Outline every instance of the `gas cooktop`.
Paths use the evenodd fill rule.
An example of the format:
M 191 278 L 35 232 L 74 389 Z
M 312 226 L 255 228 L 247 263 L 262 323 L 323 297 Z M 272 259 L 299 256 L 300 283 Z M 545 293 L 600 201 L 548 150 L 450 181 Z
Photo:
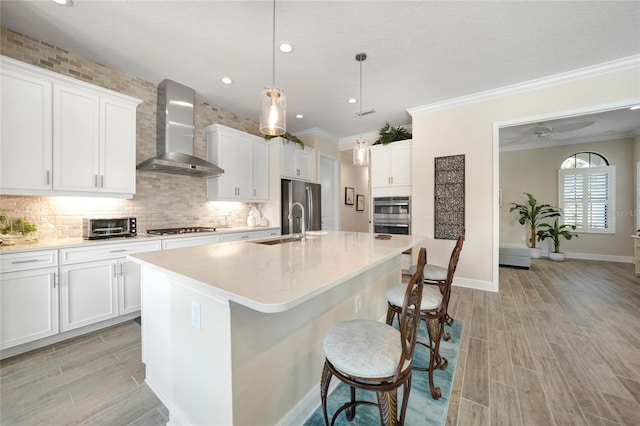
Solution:
M 211 232 L 215 232 L 217 228 L 201 227 L 182 227 L 178 228 L 172 228 L 158 229 L 146 230 L 147 235 L 164 235 L 183 234 L 192 233 Z

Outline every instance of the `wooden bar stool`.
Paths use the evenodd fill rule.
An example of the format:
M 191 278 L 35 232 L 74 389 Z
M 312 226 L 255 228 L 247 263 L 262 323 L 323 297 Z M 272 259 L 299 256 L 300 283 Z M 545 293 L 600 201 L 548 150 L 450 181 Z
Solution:
M 346 417 L 349 422 L 355 417 L 357 405 L 370 405 L 379 407 L 381 425 L 389 426 L 404 424 L 411 386 L 412 358 L 417 338 L 423 287 L 422 271 L 426 262 L 426 248 L 421 248 L 416 272 L 404 289 L 403 300 L 400 304 L 401 317 L 398 330 L 391 326 L 374 320 L 352 320 L 339 323 L 330 329 L 324 339 L 323 344 L 326 357 L 321 380 L 321 398 L 325 425 L 334 424 L 339 414 L 346 410 Z M 329 385 L 333 376 L 350 386 L 350 401 L 345 402 L 334 414 L 329 424 L 327 410 L 327 401 Z M 378 403 L 356 399 L 356 388 L 376 392 Z M 402 404 L 399 419 L 397 411 L 397 389 L 403 385 Z
M 424 270 L 424 283 L 428 285 L 437 285 L 439 288 L 441 293 L 444 295 L 446 279 L 448 269 L 438 265 L 435 265 L 426 263 Z M 448 315 L 448 301 L 447 299 L 445 309 L 445 321 L 446 325 L 451 326 L 455 320 Z M 444 331 L 442 335 L 444 339 L 448 341 L 451 337 L 449 332 Z M 414 265 L 408 269 L 408 274 L 412 275 L 415 271 L 416 266 Z M 461 235 L 463 242 L 465 238 L 465 230 L 464 228 Z
M 442 394 L 440 388 L 434 385 L 433 374 L 435 368 L 444 369 L 449 365 L 447 359 L 440 356 L 439 349 L 446 319 L 446 309 L 449 300 L 451 285 L 458 261 L 464 239 L 464 231 L 458 239 L 451 255 L 444 283 L 441 287 L 427 286 L 423 288 L 420 312 L 420 317 L 426 325 L 429 338 L 428 344 L 424 342 L 417 342 L 430 350 L 429 367 L 413 366 L 415 370 L 428 371 L 430 389 L 433 399 L 439 399 Z M 401 296 L 405 285 L 400 284 L 389 288 L 385 293 L 388 303 L 388 308 L 386 320 L 387 324 L 392 324 L 395 316 L 399 315 L 401 320 L 404 312 L 401 306 Z

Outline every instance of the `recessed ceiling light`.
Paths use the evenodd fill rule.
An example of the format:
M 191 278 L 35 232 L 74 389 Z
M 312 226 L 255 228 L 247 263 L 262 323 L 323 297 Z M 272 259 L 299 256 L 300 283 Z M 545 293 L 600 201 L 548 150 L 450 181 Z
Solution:
M 287 42 L 281 42 L 280 46 L 279 47 L 280 51 L 284 53 L 291 53 L 294 51 L 294 47 L 291 43 Z
M 637 105 L 630 107 L 630 110 L 635 110 L 640 109 L 640 105 Z
M 50 0 L 53 2 L 60 5 L 69 6 L 73 6 L 73 1 L 71 0 Z
M 221 77 L 221 82 L 227 85 L 229 85 L 233 83 L 232 79 L 231 79 L 228 77 L 223 77 L 222 79 Z
M 355 98 L 351 98 L 346 101 L 350 104 L 354 104 L 358 102 L 357 101 Z
M 296 118 L 301 119 L 304 117 L 302 114 L 298 114 L 297 113 Z

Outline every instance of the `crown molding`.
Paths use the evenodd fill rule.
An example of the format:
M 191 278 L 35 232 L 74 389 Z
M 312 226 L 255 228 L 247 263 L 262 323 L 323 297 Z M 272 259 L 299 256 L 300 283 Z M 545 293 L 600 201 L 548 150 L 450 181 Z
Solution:
M 640 67 L 640 55 L 635 55 L 591 66 L 542 78 L 468 95 L 443 101 L 407 109 L 407 112 L 413 117 L 423 114 L 439 110 L 457 107 L 462 105 L 480 102 L 488 100 L 543 88 L 613 72 L 621 71 L 633 68 Z
M 322 136 L 331 140 L 337 144 L 338 144 L 339 139 L 335 136 L 329 133 L 322 129 L 315 127 L 311 128 L 297 132 L 294 133 L 295 136 L 299 137 L 307 135 L 316 136 Z

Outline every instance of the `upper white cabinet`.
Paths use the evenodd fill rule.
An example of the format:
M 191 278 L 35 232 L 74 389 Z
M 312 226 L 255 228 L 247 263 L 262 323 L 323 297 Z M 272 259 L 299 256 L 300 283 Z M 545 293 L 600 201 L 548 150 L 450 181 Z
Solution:
M 370 148 L 370 160 L 371 188 L 385 188 L 389 189 L 396 188 L 406 192 L 411 190 L 411 140 L 406 141 L 394 142 L 385 146 L 381 145 L 375 145 Z
M 0 143 L 1 172 L 0 189 L 1 194 L 30 195 L 93 195 L 123 197 L 131 197 L 135 191 L 136 108 L 140 100 L 76 80 L 23 63 L 2 57 L 0 74 L 3 89 L 0 93 L 2 136 Z
M 299 144 L 287 142 L 280 138 L 280 153 L 281 177 L 290 178 L 307 181 L 311 181 L 313 177 L 313 157 L 314 149 L 307 147 L 303 148 L 298 145 Z
M 52 82 L 45 78 L 6 68 L 3 61 L 0 73 L 0 123 L 0 182 L 2 193 L 9 188 L 26 192 L 48 190 L 52 189 Z
M 225 171 L 221 176 L 208 179 L 207 188 L 209 200 L 241 201 L 250 202 L 263 202 L 269 200 L 269 155 L 268 144 L 263 138 L 218 124 L 214 124 L 206 128 L 209 161 L 219 166 Z

